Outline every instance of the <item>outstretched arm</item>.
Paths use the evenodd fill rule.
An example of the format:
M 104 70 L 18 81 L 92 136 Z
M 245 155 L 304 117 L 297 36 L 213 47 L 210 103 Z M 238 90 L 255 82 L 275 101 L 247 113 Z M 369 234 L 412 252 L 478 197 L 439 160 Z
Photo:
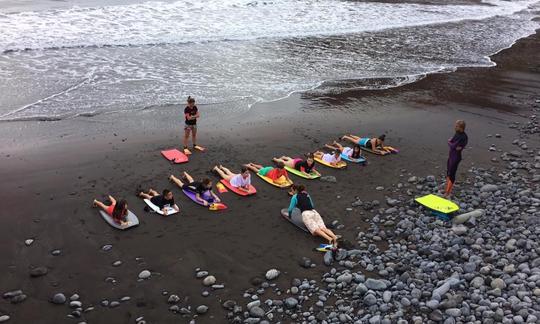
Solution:
M 290 219 L 292 215 L 292 213 L 297 204 L 297 196 L 296 194 L 292 196 L 288 210 L 288 215 Z

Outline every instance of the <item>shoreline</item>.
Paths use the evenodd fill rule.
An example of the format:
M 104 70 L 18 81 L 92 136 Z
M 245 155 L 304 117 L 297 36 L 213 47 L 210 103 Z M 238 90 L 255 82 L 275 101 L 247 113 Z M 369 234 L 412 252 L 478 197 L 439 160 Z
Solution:
M 347 131 L 375 135 L 386 131 L 389 144 L 402 150 L 398 155 L 381 158 L 368 155 L 368 166 L 364 168 L 352 165 L 344 172 L 322 169 L 324 175 L 336 176 L 338 183 L 308 182 L 308 187 L 327 224 L 336 220 L 345 227 L 339 231 L 347 241 L 355 242 L 358 231 L 369 232 L 378 209 L 347 208 L 359 197 L 363 202 L 385 201 L 387 197 L 407 197 L 394 185 L 413 176 L 435 175 L 438 185 L 445 166 L 446 138 L 451 135 L 453 121 L 461 117 L 468 121 L 470 146 L 460 167 L 456 191 L 470 188 L 475 179 L 468 172 L 472 167 L 500 168 L 504 165 L 491 159 L 516 148 L 510 143 L 520 135 L 512 125 L 516 120 L 525 125 L 539 92 L 539 68 L 533 64 L 540 61 L 540 37 L 537 32 L 491 58 L 499 63 L 493 68 L 465 68 L 449 74 L 431 75 L 415 83 L 392 89 L 372 91 L 353 91 L 334 97 L 314 97 L 301 93 L 279 101 L 256 105 L 239 120 L 237 116 L 215 116 L 201 125 L 201 143 L 209 148 L 209 152 L 195 155 L 188 165 L 170 166 L 159 155 L 159 150 L 178 144 L 181 123 L 170 118 L 172 110 L 143 112 L 151 121 L 138 117 L 122 120 L 94 118 L 65 122 L 18 122 L 3 128 L 2 137 L 13 140 L 3 144 L 0 155 L 2 186 L 6 201 L 0 222 L 0 242 L 5 252 L 0 264 L 5 273 L 0 282 L 0 293 L 21 288 L 29 297 L 22 303 L 14 305 L 4 298 L 0 302 L 0 313 L 11 316 L 9 323 L 39 322 L 45 318 L 53 322 L 74 322 L 64 317 L 72 311 L 66 306 L 54 306 L 47 301 L 55 292 L 78 293 L 86 306 L 93 304 L 96 310 L 83 314 L 88 322 L 132 322 L 141 315 L 149 322 L 165 323 L 193 318 L 195 306 L 204 304 L 210 307 L 209 313 L 197 317 L 197 323 L 224 322 L 227 312 L 220 305 L 229 298 L 245 305 L 242 295 L 250 287 L 254 277 L 262 277 L 267 269 L 278 268 L 281 272 L 277 286 L 288 287 L 293 278 L 319 279 L 330 269 L 323 265 L 322 254 L 311 251 L 320 241 L 305 235 L 282 220 L 278 211 L 289 203 L 286 194 L 252 177 L 259 192 L 256 197 L 238 198 L 229 193 L 222 195 L 230 210 L 221 214 L 212 214 L 191 203 L 174 188 L 175 197 L 183 211 L 178 217 L 163 218 L 143 212 L 143 203 L 132 194 L 138 186 L 168 187 L 167 175 L 187 169 L 195 177 L 206 176 L 211 166 L 217 162 L 237 169 L 240 163 L 255 162 L 270 164 L 272 155 L 302 153 L 319 147 Z M 126 197 L 141 221 L 139 228 L 124 232 L 113 231 L 89 206 L 92 199 L 106 193 Z M 210 271 L 225 288 L 211 291 L 209 297 L 200 296 L 205 289 L 195 277 L 195 267 Z M 192 306 L 191 313 L 184 318 L 171 312 L 163 291 L 181 296 L 184 307 Z M 124 296 L 132 297 L 117 308 L 99 306 L 102 299 L 117 300 Z M 49 274 L 40 278 L 28 278 L 29 269 L 46 265 Z M 305 270 L 297 265 L 300 257 L 310 257 L 318 266 Z M 154 272 L 150 280 L 137 281 L 138 272 L 147 269 Z M 532 135 L 526 142 L 533 151 L 539 148 L 538 138 Z M 377 279 L 381 275 L 358 265 L 355 269 Z M 382 252 L 389 247 L 384 239 L 375 243 Z M 106 243 L 114 246 L 108 253 L 100 249 Z M 24 239 L 35 239 L 31 246 L 25 246 Z M 117 260 L 124 262 L 119 268 L 110 265 Z M 55 248 L 62 250 L 59 256 L 50 255 Z M 500 151 L 488 151 L 492 143 Z M 501 140 L 492 136 L 500 132 Z M 282 296 L 289 296 L 284 287 Z

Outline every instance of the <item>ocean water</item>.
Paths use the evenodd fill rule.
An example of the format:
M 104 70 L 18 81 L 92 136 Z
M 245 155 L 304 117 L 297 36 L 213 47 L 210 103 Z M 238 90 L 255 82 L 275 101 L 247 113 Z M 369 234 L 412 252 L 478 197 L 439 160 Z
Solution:
M 384 89 L 416 81 L 429 73 L 452 70 L 462 66 L 493 66 L 488 56 L 512 45 L 517 39 L 530 35 L 540 24 L 531 19 L 539 15 L 539 0 L 464 2 L 433 4 L 396 4 L 343 0 L 295 0 L 252 1 L 248 0 L 152 1 L 120 0 L 111 1 L 79 0 L 69 2 L 0 0 L 0 121 L 52 120 L 120 111 L 126 112 L 164 107 L 183 103 L 188 95 L 196 97 L 199 104 L 213 105 L 227 111 L 241 111 L 260 101 L 276 100 L 296 91 L 304 91 L 318 95 L 336 94 L 349 89 Z

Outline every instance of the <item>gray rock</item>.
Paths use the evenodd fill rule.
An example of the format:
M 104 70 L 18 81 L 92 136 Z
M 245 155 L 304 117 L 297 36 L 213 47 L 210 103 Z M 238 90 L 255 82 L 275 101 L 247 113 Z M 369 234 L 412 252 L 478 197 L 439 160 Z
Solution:
M 368 278 L 365 283 L 365 285 L 368 289 L 377 290 L 384 290 L 387 288 L 387 284 L 384 281 L 370 278 Z
M 265 313 L 265 311 L 261 308 L 257 306 L 250 308 L 249 311 L 250 316 L 258 318 L 260 318 L 264 317 Z
M 267 280 L 273 280 L 277 278 L 280 274 L 280 271 L 276 269 L 271 269 L 266 272 L 265 276 Z
M 12 298 L 23 294 L 23 291 L 21 290 L 13 290 L 15 291 L 10 291 L 3 294 L 3 298 L 7 299 L 11 299 Z
M 497 289 L 497 288 L 502 290 L 502 289 L 506 288 L 506 284 L 503 279 L 497 278 L 491 281 L 491 286 L 493 289 Z
M 298 300 L 296 298 L 292 297 L 289 297 L 285 299 L 284 303 L 286 307 L 290 309 L 295 308 L 298 304 Z
M 145 280 L 150 278 L 151 276 L 151 272 L 148 270 L 144 270 L 139 273 L 138 278 L 141 279 Z
M 336 177 L 332 176 L 323 176 L 319 178 L 321 179 L 320 180 L 324 182 L 334 183 L 338 182 L 337 181 Z
M 203 285 L 207 286 L 211 286 L 216 283 L 216 278 L 214 276 L 210 275 L 203 279 Z
M 57 304 L 60 305 L 65 303 L 67 299 L 64 294 L 60 293 L 56 293 L 52 298 L 51 301 L 53 304 Z
M 48 272 L 48 268 L 43 266 L 38 266 L 40 267 L 36 267 L 30 270 L 30 276 L 33 277 L 40 277 L 46 275 Z
M 375 296 L 371 294 L 366 294 L 363 299 L 363 303 L 368 306 L 371 306 L 376 304 L 377 302 L 377 300 Z
M 3 315 L 1 316 L 0 317 L 0 323 L 7 322 L 10 318 L 11 317 L 7 315 Z
M 110 244 L 108 244 L 101 247 L 102 251 L 109 251 L 111 250 L 113 246 Z
M 32 245 L 34 241 L 34 239 L 28 239 L 26 240 L 25 241 L 25 245 L 28 246 Z
M 483 186 L 482 186 L 480 190 L 482 192 L 493 192 L 498 190 L 498 186 L 493 184 L 487 184 Z

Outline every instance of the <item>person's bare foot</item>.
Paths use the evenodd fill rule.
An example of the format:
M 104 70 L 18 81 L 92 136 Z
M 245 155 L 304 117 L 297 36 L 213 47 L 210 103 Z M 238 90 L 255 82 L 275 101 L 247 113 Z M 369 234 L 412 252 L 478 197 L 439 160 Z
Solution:
M 139 197 L 143 198 L 144 192 L 142 191 L 138 194 L 138 198 Z
M 97 201 L 95 198 L 93 201 L 93 205 L 92 205 L 94 208 L 97 207 Z

